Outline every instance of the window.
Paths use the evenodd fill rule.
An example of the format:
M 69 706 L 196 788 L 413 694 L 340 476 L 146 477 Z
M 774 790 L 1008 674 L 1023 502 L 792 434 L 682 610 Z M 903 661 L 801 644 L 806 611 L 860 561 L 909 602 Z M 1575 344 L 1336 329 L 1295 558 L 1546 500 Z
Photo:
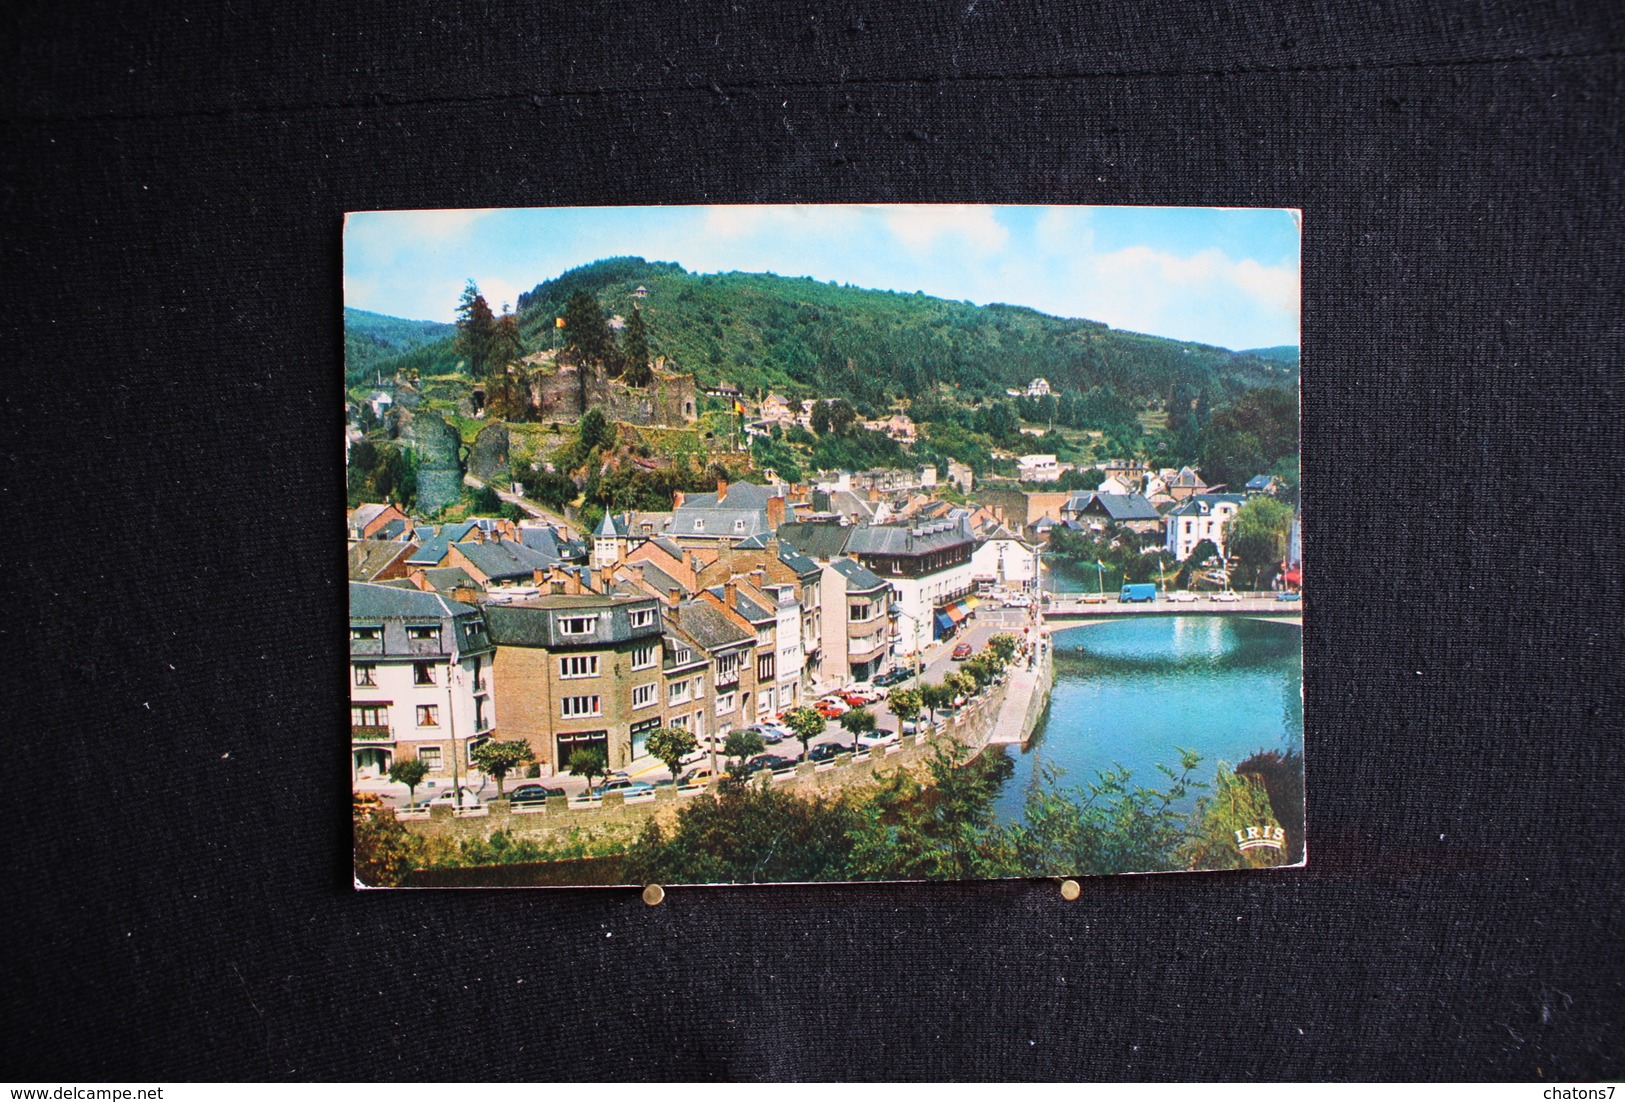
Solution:
M 366 626 L 364 627 L 351 627 L 350 632 L 351 641 L 378 641 L 381 637 L 381 628 L 376 626 Z
M 705 530 L 704 518 L 695 518 L 693 530 L 696 532 L 704 532 Z
M 416 709 L 417 723 L 418 727 L 438 727 L 438 705 L 418 705 Z
M 634 671 L 651 668 L 656 664 L 659 652 L 659 646 L 656 642 L 635 647 L 632 652 L 632 660 L 631 667 Z
M 695 700 L 703 699 L 706 694 L 706 689 L 704 677 L 695 677 L 692 682 L 693 686 L 693 696 Z
M 735 707 L 735 694 L 732 692 L 718 693 L 716 708 L 716 712 L 719 716 L 733 712 Z
M 358 663 L 352 666 L 354 685 L 358 687 L 376 687 L 375 672 L 375 665 L 371 663 Z
M 746 527 L 744 519 L 735 519 L 733 527 L 735 532 L 744 532 Z
M 719 685 L 737 682 L 739 678 L 739 654 L 731 654 L 718 657 L 716 665 L 716 679 Z
M 673 663 L 679 665 L 685 664 L 693 660 L 693 653 L 691 649 L 685 646 L 678 645 L 674 648 L 673 659 Z
M 689 698 L 689 682 L 685 679 L 670 684 L 668 691 L 668 704 L 675 705 L 686 702 Z
M 413 666 L 414 672 L 414 684 L 418 686 L 431 686 L 436 683 L 434 672 L 434 664 L 427 662 L 414 662 Z
M 757 665 L 757 677 L 759 682 L 773 680 L 775 676 L 776 660 L 775 655 L 770 653 L 758 656 Z
M 352 727 L 387 727 L 387 707 L 378 705 L 352 705 Z
M 576 616 L 560 617 L 557 621 L 559 633 L 563 635 L 586 635 L 593 634 L 596 629 L 597 615 L 591 616 Z
M 657 701 L 657 686 L 652 683 L 643 685 L 635 686 L 632 691 L 632 708 L 639 709 L 655 705 Z
M 599 655 L 572 655 L 560 658 L 560 677 L 564 679 L 590 677 L 597 677 L 599 670 Z
M 656 611 L 652 609 L 634 609 L 629 612 L 630 625 L 634 628 L 641 628 L 653 626 L 656 621 Z
M 438 642 L 439 630 L 437 626 L 407 626 L 407 634 L 409 641 L 419 641 Z
M 672 717 L 669 721 L 669 726 L 674 729 L 681 730 L 688 730 L 689 716 L 684 715 L 682 716 Z
M 1187 518 L 1184 522 L 1184 530 L 1186 534 L 1191 534 L 1193 527 L 1193 521 Z
M 440 772 L 442 768 L 442 749 L 438 746 L 419 746 L 416 753 L 417 758 L 424 763 L 430 772 Z
M 561 714 L 563 718 L 570 718 L 601 715 L 601 697 L 597 695 L 585 695 L 583 696 L 565 697 L 561 699 Z

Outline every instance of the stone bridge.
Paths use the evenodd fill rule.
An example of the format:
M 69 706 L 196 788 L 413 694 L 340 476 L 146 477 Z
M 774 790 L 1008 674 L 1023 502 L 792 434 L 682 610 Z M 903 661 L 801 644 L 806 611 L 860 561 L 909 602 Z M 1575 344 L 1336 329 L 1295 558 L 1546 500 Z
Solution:
M 1303 600 L 1280 601 L 1275 594 L 1237 594 L 1234 601 L 1215 600 L 1211 595 L 1199 595 L 1195 601 L 1171 601 L 1160 595 L 1156 601 L 1130 603 L 1118 601 L 1115 595 L 1108 594 L 1102 603 L 1098 594 L 1076 593 L 1052 593 L 1043 611 L 1044 632 L 1052 632 L 1096 620 L 1115 620 L 1138 616 L 1196 616 L 1218 615 L 1241 616 L 1302 625 Z

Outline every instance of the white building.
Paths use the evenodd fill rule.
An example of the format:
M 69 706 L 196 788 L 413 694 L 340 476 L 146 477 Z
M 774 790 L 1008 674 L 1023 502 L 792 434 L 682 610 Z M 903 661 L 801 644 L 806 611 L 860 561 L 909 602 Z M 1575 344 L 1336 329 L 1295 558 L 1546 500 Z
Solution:
M 1059 479 L 1061 471 L 1055 454 L 1034 454 L 1017 457 L 1018 478 L 1023 481 L 1044 482 L 1055 481 Z
M 1039 574 L 1039 551 L 1005 530 L 1001 529 L 976 545 L 971 561 L 973 578 L 976 583 L 990 582 L 1011 587 L 1018 587 L 1036 584 Z
M 1037 397 L 1048 396 L 1052 394 L 1051 386 L 1044 377 L 1035 377 L 1028 385 L 1025 392 L 1027 397 Z
M 1225 527 L 1246 500 L 1245 494 L 1196 494 L 1187 498 L 1166 514 L 1166 548 L 1179 560 L 1185 560 L 1202 540 L 1210 540 L 1222 557 L 1225 553 Z
M 460 779 L 471 771 L 470 750 L 494 735 L 495 711 L 491 689 L 493 647 L 479 609 L 429 592 L 383 584 L 350 583 L 351 754 L 354 780 L 382 778 L 397 758 L 422 760 L 430 767 L 425 786 L 450 785 L 455 771 Z
M 947 519 L 915 524 L 874 525 L 852 528 L 844 549 L 871 572 L 891 585 L 901 617 L 895 627 L 894 652 L 900 656 L 913 654 L 957 625 L 970 610 L 966 599 L 974 590 L 972 558 L 974 539 L 963 510 L 957 510 Z

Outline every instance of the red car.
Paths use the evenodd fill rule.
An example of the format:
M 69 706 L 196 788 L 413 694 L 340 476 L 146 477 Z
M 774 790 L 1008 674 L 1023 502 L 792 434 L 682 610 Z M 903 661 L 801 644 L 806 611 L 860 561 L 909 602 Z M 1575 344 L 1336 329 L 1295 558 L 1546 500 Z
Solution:
M 826 700 L 819 700 L 813 706 L 818 713 L 827 719 L 833 719 L 851 709 L 842 703 Z
M 955 661 L 961 661 L 969 659 L 972 655 L 973 651 L 971 645 L 967 642 L 963 642 L 956 646 L 952 653 L 951 658 Z

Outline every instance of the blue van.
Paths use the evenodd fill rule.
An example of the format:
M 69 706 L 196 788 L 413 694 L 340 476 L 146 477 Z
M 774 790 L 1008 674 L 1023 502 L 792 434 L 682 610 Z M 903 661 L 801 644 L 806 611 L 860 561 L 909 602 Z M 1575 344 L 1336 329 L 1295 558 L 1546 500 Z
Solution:
M 1155 602 L 1157 594 L 1157 587 L 1155 583 L 1139 583 L 1137 584 L 1126 584 L 1122 586 L 1119 599 L 1119 603 Z

